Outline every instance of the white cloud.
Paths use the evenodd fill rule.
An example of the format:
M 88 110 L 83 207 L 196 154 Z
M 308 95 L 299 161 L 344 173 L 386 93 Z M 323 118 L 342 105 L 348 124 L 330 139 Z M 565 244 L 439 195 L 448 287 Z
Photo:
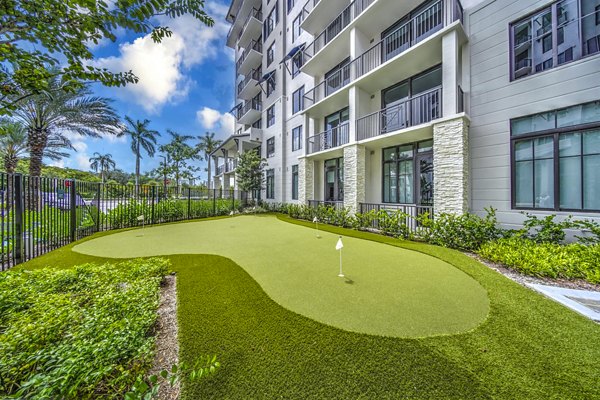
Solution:
M 207 130 L 215 132 L 219 137 L 223 138 L 231 135 L 234 133 L 235 123 L 235 118 L 229 113 L 221 113 L 217 110 L 212 109 L 208 107 L 205 107 L 197 111 L 196 115 L 197 119 L 201 126 Z
M 90 156 L 88 154 L 82 153 L 81 154 L 77 154 L 75 158 L 76 162 L 76 166 L 77 168 L 85 171 L 89 171 L 90 169 L 90 164 L 89 160 Z
M 47 164 L 54 167 L 65 168 L 66 165 L 64 159 L 60 159 L 62 160 L 52 160 Z
M 138 38 L 131 42 L 124 43 L 119 46 L 119 55 L 98 59 L 93 65 L 106 68 L 114 72 L 132 71 L 139 78 L 139 82 L 117 90 L 119 94 L 129 100 L 137 103 L 150 113 L 157 113 L 164 104 L 178 102 L 186 97 L 193 82 L 186 74 L 189 69 L 224 54 L 230 54 L 222 47 L 222 40 L 228 32 L 228 25 L 225 21 L 227 7 L 210 0 L 206 5 L 206 10 L 215 20 L 214 27 L 208 27 L 188 15 L 173 19 L 162 17 L 158 18 L 159 23 L 170 28 L 173 34 L 170 38 L 166 38 L 160 43 L 155 43 L 149 35 Z

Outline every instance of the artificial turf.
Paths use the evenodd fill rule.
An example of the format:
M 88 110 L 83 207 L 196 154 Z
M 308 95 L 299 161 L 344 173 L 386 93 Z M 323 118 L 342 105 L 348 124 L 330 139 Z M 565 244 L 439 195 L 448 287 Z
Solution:
M 378 241 L 428 254 L 451 264 L 477 280 L 487 292 L 490 300 L 489 316 L 483 324 L 468 333 L 419 339 L 402 339 L 353 333 L 325 325 L 287 310 L 271 300 L 251 276 L 231 260 L 215 255 L 178 255 L 168 256 L 178 274 L 178 318 L 180 326 L 180 358 L 188 362 L 203 354 L 217 354 L 223 366 L 215 376 L 205 380 L 184 385 L 182 397 L 186 399 L 213 398 L 249 399 L 272 398 L 401 399 L 589 399 L 600 398 L 600 326 L 553 302 L 516 284 L 459 252 L 423 244 L 395 240 L 372 234 L 331 227 L 322 227 L 331 233 Z M 70 245 L 29 262 L 23 267 L 32 268 L 48 265 L 66 267 L 92 261 L 103 262 L 108 260 L 73 252 Z
M 74 247 L 73 251 L 95 256 L 109 256 L 115 258 L 145 257 L 178 254 L 215 254 L 231 259 L 247 271 L 270 297 L 285 308 L 323 323 L 354 332 L 397 337 L 420 337 L 463 332 L 473 329 L 485 320 L 489 309 L 487 293 L 475 280 L 442 260 L 417 252 L 351 237 L 344 237 L 343 259 L 345 279 L 339 277 L 339 254 L 335 247 L 339 235 L 321 231 L 318 239 L 314 229 L 286 223 L 272 216 L 244 216 L 238 218 L 159 226 L 146 229 L 141 235 L 139 231 L 127 231 L 87 241 Z

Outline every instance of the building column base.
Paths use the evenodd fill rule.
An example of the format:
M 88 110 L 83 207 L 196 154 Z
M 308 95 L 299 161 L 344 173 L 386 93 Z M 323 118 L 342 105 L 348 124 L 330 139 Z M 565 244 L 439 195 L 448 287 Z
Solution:
M 299 203 L 304 205 L 308 204 L 308 201 L 314 199 L 314 161 L 306 158 L 299 158 L 298 173 L 299 173 L 298 180 L 298 199 Z
M 468 142 L 469 122 L 466 117 L 462 116 L 457 118 L 443 121 L 433 125 L 434 193 L 434 214 L 440 214 L 445 213 L 461 215 L 469 212 L 469 146 Z

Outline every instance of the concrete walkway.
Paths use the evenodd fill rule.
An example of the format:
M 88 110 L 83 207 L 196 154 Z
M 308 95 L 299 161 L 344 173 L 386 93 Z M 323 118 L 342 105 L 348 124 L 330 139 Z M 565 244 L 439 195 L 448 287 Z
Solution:
M 568 289 L 559 287 L 528 283 L 526 285 L 552 299 L 577 312 L 597 322 L 600 322 L 600 292 L 596 292 L 583 290 Z

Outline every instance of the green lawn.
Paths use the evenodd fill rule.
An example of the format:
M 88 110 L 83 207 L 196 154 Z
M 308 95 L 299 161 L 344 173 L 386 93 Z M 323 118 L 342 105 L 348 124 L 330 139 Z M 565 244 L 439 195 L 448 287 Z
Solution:
M 397 268 L 406 268 L 409 253 L 416 260 L 424 259 L 424 282 L 435 268 L 440 270 L 431 279 L 439 279 L 443 273 L 471 285 L 490 299 L 467 308 L 471 314 L 485 310 L 488 314 L 484 322 L 465 333 L 416 339 L 387 337 L 356 333 L 334 327 L 361 314 L 351 309 L 353 317 L 322 323 L 314 319 L 335 316 L 330 310 L 304 310 L 283 289 L 277 290 L 277 279 L 266 278 L 249 263 L 251 257 L 261 261 L 269 272 L 277 269 L 269 260 L 274 254 L 287 260 L 313 257 L 297 252 L 288 254 L 268 245 L 244 248 L 253 255 L 244 261 L 231 252 L 225 258 L 218 255 L 182 254 L 168 256 L 178 274 L 178 288 L 181 358 L 191 363 L 200 354 L 218 354 L 223 367 L 214 377 L 184 386 L 183 399 L 217 398 L 324 398 L 513 399 L 583 399 L 600 398 L 600 326 L 537 294 L 516 284 L 459 252 L 422 244 L 400 241 L 372 234 L 331 227 L 325 227 L 332 234 L 310 242 L 313 253 L 331 251 L 337 234 L 344 234 L 348 262 L 353 245 L 386 249 L 397 255 Z M 351 285 L 327 278 L 338 274 L 335 251 L 331 260 L 319 257 L 326 272 L 308 269 L 320 275 L 317 284 L 329 286 L 337 299 L 344 298 L 343 290 L 360 290 L 361 283 L 378 276 L 371 268 L 385 268 L 379 264 L 359 264 L 354 271 L 349 264 L 348 274 L 355 283 Z M 222 219 L 221 237 L 198 226 L 212 221 L 164 226 L 159 229 L 189 226 L 208 234 L 192 246 L 191 253 L 223 251 L 220 245 L 211 247 L 201 242 L 235 245 L 242 218 Z M 31 268 L 47 265 L 62 267 L 107 259 L 74 252 L 71 245 L 34 260 L 24 266 Z M 261 217 L 258 238 L 267 235 L 273 225 L 282 225 L 282 231 L 314 233 L 295 225 L 311 225 L 296 221 L 294 226 L 275 221 L 273 217 Z M 135 251 L 153 252 L 164 251 L 160 240 L 143 244 L 151 236 L 147 228 L 142 238 L 140 230 L 128 231 L 124 237 L 142 242 Z M 308 293 L 301 277 L 289 277 L 288 267 L 280 265 L 279 283 L 288 290 L 298 284 L 297 292 L 306 299 Z M 386 269 L 386 288 L 394 286 L 395 279 L 402 288 L 401 276 Z M 106 248 L 108 255 L 119 256 L 119 241 L 109 241 L 114 248 Z M 195 234 L 174 239 L 163 236 L 162 241 L 194 241 Z M 393 301 L 391 289 L 385 289 L 384 302 Z M 83 241 L 78 250 L 101 244 Z M 413 250 L 436 258 L 426 257 L 399 250 Z M 466 292 L 451 287 L 447 293 L 460 294 Z M 121 236 L 101 234 L 106 239 Z M 405 272 L 415 279 L 418 275 L 409 271 Z M 376 291 L 371 295 L 376 299 L 381 294 Z M 328 296 L 320 291 L 315 297 Z M 313 318 L 304 317 L 310 313 L 315 312 Z M 349 238 L 369 239 L 360 242 Z M 392 244 L 387 247 L 374 242 Z M 286 240 L 277 235 L 277 242 Z

